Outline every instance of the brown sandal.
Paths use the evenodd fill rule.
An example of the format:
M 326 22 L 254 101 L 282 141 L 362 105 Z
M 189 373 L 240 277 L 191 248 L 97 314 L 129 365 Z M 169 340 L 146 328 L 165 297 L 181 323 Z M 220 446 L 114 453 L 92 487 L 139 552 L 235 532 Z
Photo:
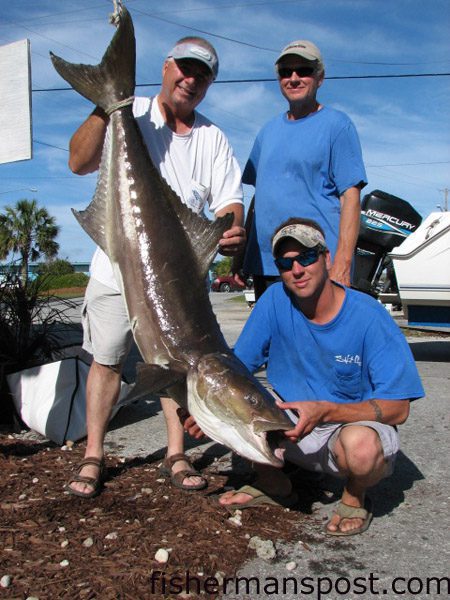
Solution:
M 85 457 L 79 464 L 74 475 L 73 474 L 66 485 L 66 489 L 70 494 L 88 499 L 96 496 L 100 493 L 105 473 L 105 467 L 104 460 L 93 457 Z M 99 468 L 98 477 L 80 476 L 80 472 L 85 465 L 92 465 Z M 91 492 L 81 492 L 72 488 L 70 484 L 76 482 L 86 483 L 93 488 Z
M 195 470 L 189 458 L 184 453 L 179 453 L 165 458 L 160 468 L 160 472 L 164 477 L 169 477 L 172 485 L 177 488 L 187 491 L 197 491 L 206 488 L 208 484 L 207 481 L 202 474 Z M 191 477 L 192 476 L 202 477 L 203 481 L 201 483 L 194 485 L 183 484 L 183 480 L 187 477 Z M 190 467 L 175 473 L 172 471 L 174 464 L 180 461 L 186 461 Z

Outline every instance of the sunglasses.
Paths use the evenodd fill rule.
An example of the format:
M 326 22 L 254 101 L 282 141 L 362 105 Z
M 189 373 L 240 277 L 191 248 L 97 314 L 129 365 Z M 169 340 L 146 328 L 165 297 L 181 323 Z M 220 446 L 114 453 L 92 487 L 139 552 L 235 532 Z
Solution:
M 197 60 L 187 59 L 177 59 L 175 61 L 177 66 L 182 72 L 185 77 L 191 77 L 196 79 L 202 82 L 208 82 L 212 78 L 212 74 L 210 70 L 204 65 Z
M 275 264 L 280 271 L 291 270 L 295 261 L 301 265 L 301 266 L 306 267 L 318 261 L 319 255 L 323 252 L 323 248 L 317 247 L 305 251 L 293 257 L 279 257 L 274 260 Z
M 300 66 L 296 67 L 278 67 L 278 74 L 280 78 L 290 78 L 294 72 L 295 72 L 298 77 L 307 77 L 313 75 L 315 68 L 307 66 Z

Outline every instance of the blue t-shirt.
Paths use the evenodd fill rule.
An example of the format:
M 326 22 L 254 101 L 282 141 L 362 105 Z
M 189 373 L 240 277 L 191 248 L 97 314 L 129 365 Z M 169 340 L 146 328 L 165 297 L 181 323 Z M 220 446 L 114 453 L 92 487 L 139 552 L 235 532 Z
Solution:
M 279 282 L 270 286 L 257 302 L 237 342 L 233 351 L 252 373 L 267 361 L 267 380 L 285 401 L 324 400 L 339 403 L 359 402 L 374 399 L 402 400 L 422 397 L 424 393 L 412 354 L 404 336 L 384 307 L 372 297 L 345 287 L 345 299 L 337 316 L 327 324 L 321 325 L 310 322 L 297 307 L 287 289 Z
M 333 258 L 337 245 L 341 207 L 339 197 L 350 187 L 367 184 L 359 139 L 355 127 L 347 115 L 332 108 L 325 107 L 299 120 L 289 120 L 285 112 L 267 123 L 258 134 L 243 174 L 243 183 L 255 185 L 255 216 L 249 237 L 244 266 L 245 272 L 261 275 L 278 275 L 271 252 L 270 241 L 275 229 L 284 221 L 291 217 L 309 218 L 318 222 L 324 230 L 328 247 Z

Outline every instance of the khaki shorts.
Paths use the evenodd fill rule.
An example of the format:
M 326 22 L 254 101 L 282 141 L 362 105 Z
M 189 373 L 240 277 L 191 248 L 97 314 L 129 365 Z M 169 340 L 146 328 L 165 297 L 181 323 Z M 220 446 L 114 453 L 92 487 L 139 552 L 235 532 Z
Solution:
M 395 427 L 373 421 L 361 421 L 347 424 L 333 423 L 316 426 L 313 431 L 300 440 L 297 444 L 286 442 L 286 448 L 285 459 L 310 471 L 327 473 L 339 477 L 345 477 L 336 463 L 333 451 L 337 439 L 342 428 L 347 426 L 356 425 L 368 427 L 376 431 L 380 439 L 387 467 L 383 477 L 391 475 L 394 468 L 396 455 L 399 449 L 399 436 Z
M 103 365 L 116 365 L 123 364 L 131 348 L 133 338 L 125 305 L 121 294 L 97 281 L 91 278 L 87 287 L 82 308 L 83 349 L 92 354 L 96 362 Z

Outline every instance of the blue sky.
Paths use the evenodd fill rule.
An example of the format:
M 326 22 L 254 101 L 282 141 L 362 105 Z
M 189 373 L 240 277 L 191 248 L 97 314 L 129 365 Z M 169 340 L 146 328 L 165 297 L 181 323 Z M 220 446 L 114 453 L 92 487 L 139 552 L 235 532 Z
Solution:
M 365 192 L 378 188 L 407 200 L 424 216 L 444 203 L 444 188 L 450 188 L 449 166 L 450 162 L 450 77 L 430 77 L 332 79 L 338 77 L 435 73 L 450 73 L 450 0 L 282 0 L 264 1 L 220 0 L 155 2 L 150 0 L 129 0 L 124 2 L 132 14 L 136 30 L 138 95 L 153 95 L 159 87 L 141 85 L 160 82 L 163 58 L 177 39 L 186 35 L 203 35 L 216 46 L 220 59 L 220 75 L 200 107 L 201 111 L 225 131 L 243 168 L 258 130 L 271 117 L 287 108 L 275 80 L 273 64 L 282 47 L 294 39 L 311 39 L 321 48 L 328 79 L 320 89 L 319 98 L 322 103 L 343 110 L 353 119 L 360 135 L 369 182 Z M 96 181 L 96 175 L 81 177 L 70 174 L 67 166 L 69 137 L 89 113 L 92 105 L 72 91 L 41 91 L 67 87 L 54 70 L 48 57 L 49 50 L 72 62 L 98 63 L 114 32 L 107 19 L 112 7 L 111 0 L 0 0 L 0 46 L 26 38 L 31 40 L 34 156 L 32 160 L 0 165 L 0 209 L 24 197 L 35 198 L 55 216 L 60 227 L 60 256 L 75 261 L 89 261 L 95 246 L 72 216 L 70 208 L 83 209 L 90 201 Z M 272 79 L 271 82 L 219 83 L 233 80 Z M 247 204 L 253 189 L 245 188 Z

